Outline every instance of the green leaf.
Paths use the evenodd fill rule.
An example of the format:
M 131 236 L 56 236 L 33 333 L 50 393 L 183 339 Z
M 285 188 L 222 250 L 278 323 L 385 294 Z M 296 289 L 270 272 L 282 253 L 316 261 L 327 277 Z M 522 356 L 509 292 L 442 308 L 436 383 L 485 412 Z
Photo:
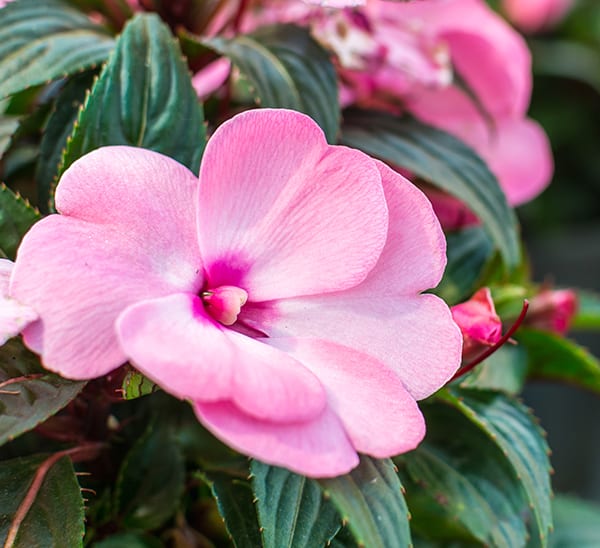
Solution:
M 27 231 L 40 217 L 39 212 L 35 209 L 25 200 L 19 195 L 14 193 L 2 183 L 0 183 L 0 251 L 10 259 L 14 259 L 17 248 L 23 236 Z
M 403 494 L 403 487 L 396 473 L 394 465 L 390 459 L 379 460 L 362 455 L 359 466 L 346 475 L 320 480 L 321 485 L 336 507 L 359 545 L 375 548 L 407 546 L 411 543 L 408 509 Z
M 36 455 L 27 457 L 14 459 L 0 463 L 0 543 L 9 547 L 24 548 L 53 546 L 60 547 L 74 547 L 81 546 L 84 533 L 84 520 L 83 501 L 71 460 L 66 457 L 59 458 Z M 13 543 L 7 542 L 8 535 L 14 536 Z M 19 518 L 24 518 L 20 525 L 16 523 Z M 35 483 L 36 477 L 39 483 Z
M 342 143 L 360 149 L 393 165 L 405 168 L 434 185 L 464 201 L 481 220 L 486 231 L 501 253 L 507 265 L 512 268 L 518 266 L 520 259 L 517 220 L 494 176 L 475 152 L 453 136 L 408 117 L 396 117 L 387 113 L 354 110 L 345 113 L 342 131 Z
M 578 308 L 572 322 L 572 329 L 600 329 L 600 295 L 599 295 L 590 291 L 577 290 L 578 304 Z
M 129 370 L 124 377 L 122 385 L 123 395 L 123 399 L 128 400 L 134 399 L 151 394 L 158 390 L 158 386 L 136 370 Z
M 72 77 L 63 88 L 57 98 L 47 121 L 40 145 L 40 153 L 36 171 L 36 179 L 38 186 L 38 202 L 43 211 L 47 212 L 53 208 L 51 201 L 51 191 L 56 182 L 62 158 L 65 151 L 68 139 L 71 135 L 81 107 L 85 99 L 87 91 L 91 88 L 95 73 L 89 71 L 83 74 Z
M 510 346 L 506 345 L 499 349 L 460 381 L 459 385 L 464 388 L 502 391 L 511 394 L 517 394 L 522 391 L 527 375 L 528 368 L 527 361 L 527 352 L 520 346 Z
M 433 399 L 421 405 L 427 424 L 426 440 L 414 451 L 394 458 L 399 468 L 399 474 L 406 488 L 406 498 L 412 517 L 411 524 L 416 546 L 452 546 L 454 541 L 460 546 L 468 545 L 476 540 L 481 544 L 493 546 L 524 546 L 528 531 L 523 517 L 528 514 L 529 508 L 520 480 L 500 447 L 477 425 L 472 422 L 459 410 L 437 399 Z
M 258 519 L 255 508 L 254 495 L 249 480 L 243 477 L 238 477 L 217 471 L 203 472 L 201 476 L 210 487 L 215 498 L 220 513 L 224 520 L 228 532 L 237 548 L 256 548 L 262 546 L 261 535 L 259 531 Z
M 17 129 L 19 125 L 19 117 L 4 114 L 0 114 L 0 156 L 5 152 L 11 143 L 11 139 L 13 135 Z
M 335 143 L 339 131 L 340 117 L 336 74 L 328 52 L 321 47 L 310 35 L 309 30 L 291 25 L 275 25 L 262 28 L 251 34 L 229 39 L 219 37 L 205 41 L 208 45 L 230 58 L 251 83 L 255 90 L 257 99 L 263 107 L 288 108 L 308 114 L 320 125 L 330 143 Z
M 600 394 L 600 363 L 597 358 L 574 342 L 550 332 L 521 327 L 515 335 L 515 339 L 527 349 L 528 357 L 529 376 L 537 377 L 567 382 Z
M 117 480 L 115 496 L 115 507 L 125 526 L 132 529 L 147 530 L 158 528 L 175 513 L 184 489 L 185 471 L 184 460 L 179 448 L 166 428 L 151 424 L 147 431 L 132 448 L 123 462 Z
M 439 392 L 439 396 L 463 413 L 471 422 L 479 427 L 498 447 L 504 454 L 522 485 L 527 502 L 531 509 L 531 545 L 546 546 L 552 525 L 549 450 L 543 433 L 534 421 L 525 407 L 516 401 L 500 393 L 475 390 L 465 390 L 450 388 L 445 391 Z
M 197 173 L 206 138 L 202 110 L 177 43 L 166 26 L 153 14 L 140 14 L 130 21 L 117 41 L 116 48 L 93 88 L 82 110 L 63 159 L 63 170 L 78 158 L 90 151 L 105 145 L 129 145 L 142 147 L 163 153 L 175 159 Z
M 324 498 L 322 490 L 317 481 L 291 472 L 285 469 L 265 464 L 255 460 L 251 463 L 252 482 L 256 499 L 256 505 L 264 548 L 278 548 L 284 546 L 292 548 L 323 546 L 327 545 L 340 529 L 341 520 L 334 506 Z
M 554 548 L 597 548 L 600 544 L 600 505 L 566 496 L 560 495 L 553 500 L 554 531 L 550 538 L 549 547 Z
M 101 541 L 92 544 L 92 548 L 163 548 L 164 545 L 156 538 L 151 536 L 135 533 L 121 533 L 106 538 Z
M 97 65 L 105 60 L 114 45 L 113 39 L 99 26 L 93 23 L 88 17 L 64 3 L 56 0 L 20 0 L 10 3 L 0 11 L 0 98 L 39 84 L 79 72 L 83 69 Z
M 76 382 L 65 379 L 42 369 L 39 362 L 39 358 L 27 350 L 18 339 L 12 339 L 0 348 L 0 445 L 10 441 L 21 434 L 28 431 L 55 414 L 77 396 L 85 384 L 84 382 Z
M 464 301 L 473 294 L 476 284 L 493 255 L 493 245 L 485 231 L 479 227 L 473 227 L 447 234 L 447 252 L 448 262 L 442 280 L 434 292 L 451 305 Z

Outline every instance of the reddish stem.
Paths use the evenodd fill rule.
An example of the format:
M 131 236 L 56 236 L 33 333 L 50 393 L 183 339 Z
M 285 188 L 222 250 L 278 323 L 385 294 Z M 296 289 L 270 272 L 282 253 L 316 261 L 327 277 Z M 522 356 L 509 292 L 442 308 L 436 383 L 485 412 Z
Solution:
M 38 374 L 32 374 L 8 379 L 0 383 L 0 389 L 15 383 L 31 380 L 43 377 L 45 375 L 42 373 Z M 13 393 L 12 391 L 7 393 Z M 17 393 L 19 392 L 14 392 Z
M 507 342 L 520 326 L 525 318 L 530 304 L 526 298 L 523 302 L 523 306 L 519 316 L 501 339 L 492 346 L 487 349 L 472 361 L 458 370 L 449 382 L 451 382 L 461 377 L 471 371 L 475 367 L 494 353 Z

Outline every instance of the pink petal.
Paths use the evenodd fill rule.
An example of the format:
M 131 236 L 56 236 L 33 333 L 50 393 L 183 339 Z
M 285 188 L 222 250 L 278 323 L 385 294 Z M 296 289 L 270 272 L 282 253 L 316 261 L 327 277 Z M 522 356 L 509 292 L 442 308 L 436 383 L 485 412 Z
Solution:
M 235 449 L 269 464 L 285 467 L 297 473 L 312 477 L 332 477 L 347 473 L 359 464 L 358 456 L 349 441 L 340 422 L 334 413 L 328 407 L 315 420 L 304 422 L 276 423 L 255 419 L 245 414 L 230 403 L 201 404 L 195 403 L 195 410 L 199 419 L 212 433 Z
M 409 394 L 396 374 L 382 363 L 367 354 L 325 341 L 314 339 L 285 339 L 271 338 L 269 343 L 293 355 L 314 372 L 326 388 L 330 407 L 341 421 L 356 451 L 380 458 L 385 458 L 414 449 L 424 437 L 425 425 L 423 417 L 415 401 Z
M 117 341 L 114 323 L 119 314 L 129 305 L 140 300 L 162 296 L 177 291 L 195 291 L 202 281 L 198 273 L 201 266 L 195 238 L 194 196 L 198 183 L 189 171 L 171 159 L 153 152 L 124 147 L 111 147 L 98 150 L 80 159 L 64 174 L 57 191 L 57 206 L 64 215 L 52 215 L 37 223 L 26 235 L 19 249 L 11 284 L 11 296 L 35 309 L 41 319 L 24 329 L 24 341 L 42 356 L 43 363 L 48 368 L 70 378 L 83 379 L 100 376 L 122 364 L 126 358 Z
M 9 296 L 9 284 L 10 278 L 14 265 L 10 260 L 4 259 L 0 259 L 0 347 L 9 339 L 19 334 L 26 325 L 37 319 L 37 313 L 29 307 L 20 303 Z
M 243 412 L 260 419 L 282 422 L 309 420 L 322 412 L 326 401 L 324 390 L 316 377 L 293 357 L 263 343 L 222 327 L 207 315 L 199 298 L 190 294 L 176 294 L 164 298 L 137 303 L 125 310 L 117 322 L 120 342 L 124 351 L 138 369 L 167 391 L 178 397 L 203 402 L 230 400 Z
M 228 58 L 222 57 L 211 63 L 196 73 L 192 79 L 192 84 L 200 99 L 207 97 L 223 85 L 229 76 L 231 69 L 231 63 Z
M 375 264 L 384 245 L 387 228 L 387 212 L 379 174 L 372 159 L 355 150 L 327 145 L 322 130 L 308 117 L 295 111 L 260 109 L 242 113 L 222 125 L 208 143 L 201 168 L 199 202 L 199 239 L 209 284 L 213 287 L 230 284 L 248 291 L 250 302 L 307 294 L 315 294 L 343 289 L 360 283 Z
M 445 242 L 438 222 L 429 203 L 422 193 L 405 179 L 379 163 L 389 207 L 390 223 L 388 239 L 380 260 L 364 282 L 353 289 L 333 294 L 282 300 L 245 306 L 240 316 L 242 322 L 272 337 L 316 337 L 358 350 L 374 357 L 396 372 L 411 395 L 417 400 L 431 395 L 450 379 L 460 364 L 462 337 L 446 304 L 433 295 L 416 295 L 421 291 L 438 284 L 445 265 Z

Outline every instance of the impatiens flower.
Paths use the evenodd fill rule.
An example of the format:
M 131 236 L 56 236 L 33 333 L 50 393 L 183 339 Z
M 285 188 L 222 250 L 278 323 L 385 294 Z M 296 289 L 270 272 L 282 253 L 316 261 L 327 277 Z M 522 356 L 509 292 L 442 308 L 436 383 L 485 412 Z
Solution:
M 502 336 L 502 326 L 501 321 L 496 312 L 489 288 L 483 287 L 476 292 L 469 300 L 451 308 L 453 318 L 459 327 L 464 338 L 463 349 L 463 360 L 468 361 L 474 358 L 484 350 L 498 342 Z
M 528 314 L 526 318 L 526 324 L 536 328 L 553 332 L 558 334 L 563 335 L 569 330 L 572 320 L 577 310 L 578 303 L 577 294 L 572 290 L 566 289 L 560 290 L 544 289 L 531 299 Z
M 359 151 L 328 145 L 320 128 L 308 117 L 293 111 L 261 109 L 240 114 L 222 125 L 208 142 L 198 177 L 172 159 L 151 151 L 127 147 L 105 147 L 82 157 L 65 172 L 56 191 L 57 214 L 37 222 L 21 243 L 11 280 L 9 296 L 33 308 L 40 317 L 23 329 L 24 343 L 41 355 L 44 366 L 72 379 L 100 377 L 128 361 L 167 392 L 191 402 L 200 421 L 218 437 L 245 454 L 312 476 L 333 476 L 347 472 L 358 464 L 357 451 L 382 458 L 413 449 L 424 436 L 424 421 L 415 401 L 436 391 L 452 376 L 460 361 L 461 337 L 447 306 L 435 296 L 420 292 L 439 283 L 445 264 L 445 240 L 427 198 L 404 178 Z
M 18 334 L 28 324 L 37 318 L 37 314 L 29 307 L 20 303 L 9 296 L 9 282 L 14 264 L 10 261 L 6 259 L 0 259 L 0 345 L 4 344 L 8 339 Z
M 502 0 L 502 8 L 509 20 L 525 32 L 534 32 L 548 28 L 560 21 L 574 4 L 574 0 Z

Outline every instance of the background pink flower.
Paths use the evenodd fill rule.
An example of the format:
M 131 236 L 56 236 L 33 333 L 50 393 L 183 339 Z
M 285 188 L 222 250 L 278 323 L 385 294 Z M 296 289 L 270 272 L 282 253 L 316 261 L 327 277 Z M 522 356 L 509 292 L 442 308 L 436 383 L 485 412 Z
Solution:
M 198 178 L 181 165 L 158 153 L 127 147 L 104 147 L 78 160 L 63 176 L 56 193 L 57 214 L 37 223 L 23 239 L 11 279 L 10 296 L 30 306 L 40 316 L 23 330 L 25 343 L 41 355 L 44 366 L 70 378 L 86 379 L 103 375 L 128 361 L 171 394 L 192 402 L 199 420 L 220 438 L 246 454 L 314 477 L 343 474 L 358 464 L 357 451 L 382 458 L 415 448 L 424 435 L 424 422 L 415 400 L 431 395 L 451 377 L 460 362 L 461 338 L 447 306 L 437 297 L 418 293 L 439 283 L 445 264 L 445 240 L 428 201 L 413 185 L 382 164 L 357 151 L 328 145 L 320 128 L 307 116 L 291 111 L 263 109 L 246 112 L 223 124 L 208 142 Z
M 502 0 L 502 8 L 509 20 L 525 32 L 534 32 L 548 28 L 557 23 L 564 17 L 573 4 L 573 0 Z

